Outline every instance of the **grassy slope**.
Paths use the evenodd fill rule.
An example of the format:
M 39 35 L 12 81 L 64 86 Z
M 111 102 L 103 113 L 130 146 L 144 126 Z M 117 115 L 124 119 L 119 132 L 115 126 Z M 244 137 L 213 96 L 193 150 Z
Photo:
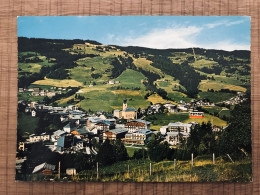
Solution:
M 198 97 L 202 99 L 204 99 L 205 98 L 210 100 L 210 101 L 215 103 L 220 102 L 227 100 L 236 95 L 236 94 L 229 93 L 217 92 L 199 92 Z
M 150 104 L 143 98 L 146 92 L 140 91 L 135 91 L 131 92 L 123 90 L 110 91 L 106 90 L 102 91 L 98 90 L 94 90 L 83 94 L 86 99 L 85 99 L 78 104 L 80 107 L 86 110 L 90 109 L 95 111 L 102 110 L 107 111 L 111 111 L 115 109 L 122 109 L 122 105 L 123 99 L 127 98 L 128 99 L 132 98 L 132 101 L 128 101 L 128 107 L 135 107 L 137 110 L 140 106 L 141 108 L 145 108 Z
M 207 80 L 202 80 L 199 85 L 199 89 L 202 91 L 207 91 L 208 89 L 212 89 L 216 91 L 223 89 L 228 89 L 236 91 L 240 91 L 245 92 L 246 90 L 246 88 L 236 85 L 222 83 L 217 81 Z
M 145 118 L 148 121 L 152 122 L 151 129 L 158 130 L 159 130 L 161 126 L 167 125 L 172 122 L 181 122 L 186 123 L 194 121 L 200 123 L 200 124 L 203 122 L 207 123 L 208 121 L 213 122 L 214 125 L 222 126 L 226 126 L 227 124 L 226 122 L 217 117 L 207 114 L 206 113 L 204 118 L 189 118 L 189 114 L 187 113 L 177 113 L 179 114 L 170 113 L 165 114 L 165 113 L 163 114 L 160 114 L 150 115 Z
M 116 80 L 120 81 L 120 86 L 125 87 L 126 87 L 132 88 L 139 87 L 143 89 L 145 88 L 143 84 L 142 85 L 142 80 L 145 80 L 146 78 L 142 73 L 129 69 L 127 69 L 119 76 L 114 80 Z
M 70 75 L 72 79 L 82 82 L 86 81 L 87 82 L 93 81 L 97 82 L 102 83 L 105 81 L 109 80 L 110 75 L 111 77 L 111 72 L 106 72 L 107 69 L 110 69 L 110 71 L 113 67 L 114 66 L 110 65 L 110 58 L 104 58 L 100 56 L 96 57 L 94 57 L 92 58 L 88 57 L 80 59 L 77 62 L 78 66 L 70 70 Z M 102 75 L 102 77 L 97 79 L 92 78 L 91 75 L 92 74 L 98 74 Z M 94 71 L 91 71 L 92 66 L 94 69 Z
M 56 79 L 49 79 L 45 77 L 45 79 L 43 80 L 39 80 L 34 82 L 33 84 L 40 85 L 47 85 L 59 87 L 78 87 L 83 85 L 83 84 L 75 80 L 71 79 L 58 80 Z
M 156 182 L 214 182 L 224 181 L 239 182 L 246 182 L 251 181 L 252 177 L 252 163 L 251 159 L 245 159 L 234 163 L 226 162 L 220 159 L 216 160 L 216 164 L 212 164 L 212 161 L 210 157 L 206 159 L 199 159 L 201 160 L 194 159 L 194 165 L 192 168 L 190 161 L 178 161 L 175 170 L 173 161 L 163 161 L 158 163 L 152 162 L 148 160 L 132 160 L 121 162 L 116 163 L 110 166 L 104 167 L 100 167 L 99 174 L 99 181 L 113 181 L 136 182 L 147 182 L 151 181 Z M 96 174 L 95 170 L 81 172 L 77 180 L 84 181 L 96 181 Z M 152 176 L 149 175 L 149 168 L 151 162 L 152 164 Z M 129 166 L 129 175 L 128 172 L 128 164 Z
M 208 114 L 206 114 L 205 113 L 204 118 L 189 118 L 186 120 L 182 122 L 186 123 L 194 121 L 197 122 L 201 124 L 202 122 L 207 123 L 208 121 L 212 123 L 214 124 L 212 125 L 216 125 L 221 127 L 223 126 L 227 126 L 227 123 L 219 118 Z

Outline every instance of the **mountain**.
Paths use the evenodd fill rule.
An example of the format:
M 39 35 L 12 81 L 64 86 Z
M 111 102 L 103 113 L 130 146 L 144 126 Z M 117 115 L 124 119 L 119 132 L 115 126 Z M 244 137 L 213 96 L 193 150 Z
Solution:
M 18 88 L 31 88 L 37 86 L 44 88 L 49 88 L 53 86 L 60 87 L 79 87 L 81 94 L 84 98 L 80 99 L 75 98 L 76 94 L 72 94 L 68 97 L 61 97 L 52 101 L 60 105 L 64 105 L 72 102 L 76 103 L 84 109 L 99 110 L 105 110 L 110 111 L 121 107 L 121 99 L 127 98 L 132 99 L 132 106 L 143 108 L 150 104 L 149 97 L 157 97 L 159 103 L 164 100 L 178 103 L 181 100 L 189 101 L 192 98 L 206 98 L 215 101 L 212 97 L 212 93 L 219 93 L 223 98 L 217 98 L 218 101 L 229 97 L 233 94 L 238 91 L 246 92 L 250 87 L 250 51 L 234 51 L 230 52 L 221 50 L 211 50 L 199 48 L 177 49 L 166 49 L 162 50 L 139 47 L 124 47 L 113 45 L 103 45 L 97 41 L 87 40 L 66 40 L 42 39 L 18 37 Z M 43 101 L 43 98 L 30 97 L 24 94 L 17 97 L 20 99 Z M 105 104 L 101 104 L 97 101 L 101 101 Z M 109 85 L 107 81 L 111 81 Z

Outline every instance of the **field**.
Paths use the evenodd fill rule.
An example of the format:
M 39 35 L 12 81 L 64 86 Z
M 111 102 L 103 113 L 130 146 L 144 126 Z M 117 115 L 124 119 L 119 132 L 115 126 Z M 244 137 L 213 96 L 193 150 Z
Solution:
M 205 123 L 210 122 L 214 125 L 221 126 L 219 127 L 227 126 L 227 122 L 219 118 L 208 114 L 204 114 L 204 118 L 190 118 L 182 122 L 186 123 L 193 122 L 193 121 L 199 123 L 200 125 L 203 121 Z
M 46 85 L 60 87 L 78 87 L 83 85 L 83 84 L 75 80 L 69 79 L 60 80 L 54 79 L 49 79 L 45 77 L 45 79 L 43 80 L 39 80 L 34 82 L 33 84 L 40 85 Z
M 159 74 L 161 77 L 163 74 L 160 69 L 158 69 L 150 65 L 153 62 L 149 60 L 148 60 L 145 58 L 136 58 L 138 59 L 134 59 L 133 63 L 137 66 L 136 67 L 144 69 L 144 70 L 153 72 Z
M 199 89 L 202 91 L 209 91 L 207 90 L 213 89 L 214 91 L 218 91 L 222 89 L 227 89 L 231 90 L 236 91 L 246 92 L 246 88 L 236 85 L 229 84 L 225 84 L 217 81 L 206 80 L 202 80 L 200 84 L 199 85 Z
M 129 99 L 128 104 L 128 107 L 135 107 L 137 110 L 140 106 L 140 108 L 145 108 L 147 107 L 151 104 L 148 102 L 143 98 L 145 94 L 145 92 L 141 91 L 136 91 L 130 92 L 132 91 L 118 90 L 112 91 L 106 90 L 100 91 L 102 90 L 94 90 L 86 93 L 82 93 L 83 96 L 84 94 L 85 99 L 81 101 L 78 105 L 80 107 L 86 110 L 90 109 L 91 110 L 97 111 L 101 110 L 111 112 L 115 109 L 122 109 L 122 103 L 125 98 Z
M 111 72 L 106 72 L 107 69 L 112 69 L 113 67 L 114 66 L 110 65 L 110 58 L 103 58 L 100 56 L 96 57 L 94 57 L 92 58 L 88 57 L 79 59 L 76 63 L 80 66 L 75 67 L 72 69 L 70 69 L 70 74 L 71 78 L 77 81 L 82 82 L 86 81 L 87 82 L 94 81 L 98 83 L 102 83 L 108 80 L 109 80 L 109 76 L 111 76 Z M 94 79 L 91 75 L 93 74 L 99 74 L 100 76 L 100 78 Z
M 22 93 L 18 93 L 18 100 L 30 101 L 31 102 L 33 101 L 42 102 L 44 98 L 44 96 L 32 96 L 30 92 L 24 92 Z
M 151 129 L 158 130 L 160 130 L 160 127 L 166 125 L 167 125 L 172 122 L 182 122 L 188 119 L 189 118 L 189 114 L 187 113 L 172 114 L 170 113 L 164 113 L 162 114 L 158 114 L 150 115 L 145 118 L 145 120 L 152 122 L 151 127 Z
M 147 100 L 150 102 L 154 103 L 152 104 L 160 103 L 164 104 L 165 103 L 169 103 L 176 104 L 176 102 L 171 101 L 163 99 L 162 97 L 157 94 L 152 94 L 154 95 L 149 96 Z
M 210 114 L 214 115 L 214 113 L 218 113 L 219 115 L 219 116 L 223 117 L 225 115 L 226 117 L 230 117 L 230 110 L 226 108 L 227 109 L 225 109 L 221 107 L 216 106 L 214 107 L 203 107 L 203 109 L 207 110 Z
M 107 167 L 99 167 L 99 177 L 97 178 L 96 170 L 83 171 L 78 174 L 74 179 L 76 181 L 103 181 L 101 182 L 109 181 L 138 182 L 147 182 L 151 181 L 158 182 L 215 182 L 221 181 L 238 182 L 248 182 L 252 180 L 251 172 L 252 170 L 252 164 L 251 159 L 245 159 L 232 163 L 228 161 L 225 161 L 221 158 L 217 158 L 214 165 L 210 156 L 201 158 L 198 157 L 194 159 L 194 166 L 191 166 L 191 161 L 176 161 L 175 167 L 173 161 L 162 161 L 158 163 L 147 160 L 131 160 L 123 162 L 119 162 Z M 151 164 L 151 176 L 150 173 L 150 162 Z
M 143 86 L 142 81 L 146 79 L 146 77 L 141 73 L 130 69 L 126 69 L 121 75 L 115 79 L 116 81 L 120 81 L 120 85 L 121 87 L 130 88 L 139 88 L 144 89 L 144 84 Z
M 236 94 L 229 93 L 219 92 L 199 92 L 198 97 L 199 95 L 199 98 L 203 99 L 207 99 L 211 102 L 217 103 L 220 102 L 227 100 L 228 100 L 236 95 Z

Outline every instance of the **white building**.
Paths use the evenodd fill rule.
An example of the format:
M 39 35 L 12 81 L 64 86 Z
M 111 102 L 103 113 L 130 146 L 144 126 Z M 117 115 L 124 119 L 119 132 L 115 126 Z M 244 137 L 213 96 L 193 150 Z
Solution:
M 34 142 L 45 141 L 50 140 L 50 135 L 45 133 L 41 133 L 43 134 L 37 135 L 33 134 L 29 136 L 29 142 Z

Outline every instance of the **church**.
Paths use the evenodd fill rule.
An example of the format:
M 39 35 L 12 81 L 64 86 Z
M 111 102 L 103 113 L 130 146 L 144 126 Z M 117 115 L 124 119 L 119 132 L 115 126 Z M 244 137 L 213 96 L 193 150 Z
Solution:
M 114 116 L 118 118 L 123 118 L 128 120 L 131 119 L 137 119 L 137 112 L 135 108 L 128 108 L 127 101 L 127 99 L 124 99 L 123 104 L 123 108 L 122 112 L 121 110 L 114 110 Z

